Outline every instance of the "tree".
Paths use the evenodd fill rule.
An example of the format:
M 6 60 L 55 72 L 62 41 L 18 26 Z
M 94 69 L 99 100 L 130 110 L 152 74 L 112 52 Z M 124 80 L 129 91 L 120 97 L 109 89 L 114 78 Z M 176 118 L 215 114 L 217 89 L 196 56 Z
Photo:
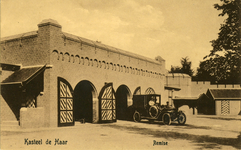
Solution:
M 171 66 L 171 71 L 170 69 L 169 73 L 183 73 L 181 69 L 181 67 L 177 66 Z
M 181 63 L 182 67 L 176 66 L 171 66 L 171 71 L 170 69 L 169 73 L 184 73 L 190 75 L 188 76 L 192 76 L 193 74 L 193 70 L 191 68 L 191 60 L 190 62 L 188 57 L 184 57 L 186 58 L 181 58 Z
M 241 18 L 240 9 L 241 4 L 240 0 L 221 0 L 222 4 L 214 4 L 214 8 L 218 10 L 223 10 L 218 16 L 228 16 L 225 20 L 224 24 L 221 24 L 220 31 L 216 40 L 211 41 L 213 49 L 211 50 L 209 55 L 204 57 L 204 61 L 200 63 L 199 67 L 197 71 L 197 79 L 210 77 L 208 79 L 214 80 L 219 83 L 240 83 L 240 78 L 241 66 L 240 68 L 241 40 L 240 33 L 241 29 L 240 16 Z
M 210 63 L 208 59 L 207 61 L 200 62 L 199 67 L 197 70 L 197 72 L 196 76 L 192 78 L 192 80 L 205 81 L 212 81 L 210 82 L 215 83 L 215 79 L 214 76 L 212 76 L 210 72 L 211 72 L 208 64 Z

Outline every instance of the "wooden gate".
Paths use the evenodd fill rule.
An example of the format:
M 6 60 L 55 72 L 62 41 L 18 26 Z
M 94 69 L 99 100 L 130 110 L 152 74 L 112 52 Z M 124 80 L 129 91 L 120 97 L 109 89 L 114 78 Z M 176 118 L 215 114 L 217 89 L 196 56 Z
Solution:
M 102 122 L 116 122 L 116 106 L 115 93 L 113 87 L 113 83 L 108 83 L 101 89 L 100 94 L 98 98 L 99 100 L 99 121 Z
M 69 126 L 74 125 L 74 121 L 73 108 L 73 95 L 72 97 L 73 90 L 70 84 L 64 79 L 60 77 L 58 77 L 58 126 Z

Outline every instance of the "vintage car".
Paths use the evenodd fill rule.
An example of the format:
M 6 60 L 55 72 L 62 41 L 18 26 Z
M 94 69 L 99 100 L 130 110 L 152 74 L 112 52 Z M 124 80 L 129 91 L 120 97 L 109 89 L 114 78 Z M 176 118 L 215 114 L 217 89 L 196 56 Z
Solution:
M 185 124 L 186 120 L 186 116 L 182 111 L 178 111 L 176 108 L 172 107 L 169 106 L 167 102 L 167 105 L 161 105 L 161 99 L 160 95 L 156 94 L 150 94 L 148 95 L 133 95 L 133 105 L 129 108 L 131 109 L 130 113 L 132 113 L 133 120 L 136 122 L 140 122 L 142 118 L 143 119 L 147 119 L 151 122 L 157 121 L 161 121 L 165 124 L 169 125 L 172 123 L 170 122 L 177 121 L 179 125 L 180 123 L 181 125 Z

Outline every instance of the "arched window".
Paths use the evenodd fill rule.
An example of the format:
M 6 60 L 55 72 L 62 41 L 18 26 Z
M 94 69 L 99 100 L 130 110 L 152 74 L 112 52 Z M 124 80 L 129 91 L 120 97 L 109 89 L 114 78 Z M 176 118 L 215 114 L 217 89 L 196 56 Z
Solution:
M 114 70 L 114 68 L 113 63 L 110 63 L 110 69 L 113 70 Z
M 75 57 L 75 61 L 73 62 L 80 64 L 81 62 L 80 63 L 80 59 L 79 55 L 76 55 Z
M 94 60 L 90 59 L 89 64 L 91 66 L 93 66 L 93 61 Z
M 85 63 L 84 58 L 82 56 L 81 59 L 82 65 L 86 64 Z
M 87 66 L 89 66 L 89 58 L 87 57 L 86 56 L 84 64 Z
M 74 63 L 75 62 L 74 55 L 71 55 L 70 60 L 70 62 Z
M 116 71 L 116 64 L 114 64 L 114 71 Z
M 117 71 L 120 72 L 120 67 L 118 63 L 117 66 Z
M 94 65 L 94 67 L 98 67 L 98 63 L 97 59 L 94 59 L 93 67 Z
M 145 91 L 145 94 L 155 94 L 155 92 L 153 88 L 150 87 L 146 89 L 148 90 Z
M 64 55 L 64 61 L 70 62 L 70 56 L 68 52 L 67 51 Z
M 102 65 L 104 69 L 106 69 L 106 65 L 105 61 L 102 61 Z
M 55 60 L 59 60 L 59 54 L 57 50 L 53 50 L 52 55 Z
M 60 60 L 64 61 L 64 57 L 62 52 L 60 52 Z

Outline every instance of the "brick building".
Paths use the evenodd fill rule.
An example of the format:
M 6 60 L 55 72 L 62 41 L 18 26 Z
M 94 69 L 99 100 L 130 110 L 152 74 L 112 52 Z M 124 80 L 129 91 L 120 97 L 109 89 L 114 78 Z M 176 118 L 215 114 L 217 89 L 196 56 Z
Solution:
M 165 103 L 167 99 L 167 91 L 165 91 L 165 60 L 159 56 L 154 60 L 97 42 L 63 32 L 60 24 L 54 20 L 48 19 L 38 24 L 38 30 L 4 38 L 1 38 L 1 121 L 19 121 L 21 127 L 52 127 L 59 126 L 74 125 L 74 121 L 84 118 L 88 122 L 96 123 L 97 122 L 113 122 L 117 119 L 125 118 L 125 112 L 127 108 L 132 102 L 132 98 L 133 94 L 146 94 L 153 93 L 160 94 L 162 99 L 162 103 Z
M 198 98 L 199 108 L 200 106 L 199 113 L 203 114 L 216 115 L 240 115 L 241 113 L 241 89 L 239 88 L 218 88 L 214 89 L 208 89 L 206 93 L 207 94 L 203 94 Z

